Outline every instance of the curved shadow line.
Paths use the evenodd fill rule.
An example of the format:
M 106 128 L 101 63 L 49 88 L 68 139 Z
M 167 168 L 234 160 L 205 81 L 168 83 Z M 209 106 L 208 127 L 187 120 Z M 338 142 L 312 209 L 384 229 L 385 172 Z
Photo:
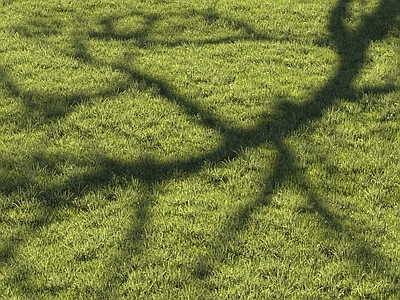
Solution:
M 238 34 L 217 38 L 207 38 L 193 41 L 189 39 L 180 39 L 173 41 L 152 39 L 149 37 L 151 28 L 155 26 L 158 21 L 162 20 L 162 16 L 153 13 L 149 14 L 136 10 L 131 10 L 128 14 L 121 16 L 114 15 L 103 18 L 100 22 L 102 29 L 101 31 L 89 31 L 89 38 L 103 39 L 108 40 L 113 39 L 127 41 L 133 40 L 137 42 L 139 47 L 144 48 L 154 45 L 159 45 L 167 47 L 175 47 L 184 44 L 204 45 L 205 44 L 218 44 L 243 40 L 277 40 L 267 35 L 260 33 L 244 22 L 231 17 L 223 16 L 212 9 L 200 10 L 193 9 L 185 13 L 169 13 L 168 17 L 176 17 L 187 18 L 201 16 L 209 25 L 218 21 L 225 22 L 233 30 L 239 31 Z M 115 23 L 126 17 L 138 16 L 142 17 L 144 21 L 140 28 L 133 32 L 125 34 L 116 32 Z

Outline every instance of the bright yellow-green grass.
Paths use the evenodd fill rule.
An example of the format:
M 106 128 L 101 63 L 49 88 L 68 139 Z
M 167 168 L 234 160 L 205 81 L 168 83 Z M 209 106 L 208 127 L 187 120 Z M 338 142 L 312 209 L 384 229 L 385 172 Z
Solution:
M 215 0 L 211 1 L 177 0 L 0 0 L 0 299 L 400 299 L 400 4 L 398 0 Z

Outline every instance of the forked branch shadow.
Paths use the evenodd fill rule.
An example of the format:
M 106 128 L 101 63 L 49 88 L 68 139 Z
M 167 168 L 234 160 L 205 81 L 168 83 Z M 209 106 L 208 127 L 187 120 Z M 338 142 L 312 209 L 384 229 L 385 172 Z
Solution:
M 253 137 L 262 132 L 267 132 L 265 140 L 271 142 L 279 153 L 271 174 L 265 178 L 263 190 L 258 197 L 233 213 L 217 235 L 219 239 L 214 241 L 214 246 L 204 257 L 200 257 L 197 264 L 193 266 L 193 274 L 201 279 L 215 274 L 212 265 L 220 265 L 229 254 L 226 246 L 245 229 L 252 214 L 262 207 L 271 203 L 271 198 L 278 187 L 285 183 L 291 176 L 296 178 L 297 186 L 308 195 L 308 211 L 316 214 L 323 220 L 322 224 L 342 233 L 350 244 L 356 249 L 363 249 L 363 255 L 355 255 L 353 259 L 358 259 L 361 265 L 366 266 L 370 264 L 372 259 L 377 265 L 377 270 L 384 270 L 387 262 L 384 258 L 373 252 L 372 247 L 359 239 L 353 239 L 357 234 L 352 228 L 344 227 L 340 218 L 327 209 L 323 199 L 316 195 L 301 172 L 297 170 L 296 161 L 292 152 L 285 144 L 284 139 L 292 134 L 302 126 L 316 119 L 321 118 L 325 110 L 333 105 L 337 99 L 348 101 L 356 101 L 359 97 L 358 92 L 353 89 L 352 84 L 356 77 L 361 71 L 366 60 L 366 53 L 371 42 L 382 40 L 388 33 L 389 28 L 395 23 L 396 18 L 400 12 L 400 6 L 390 0 L 382 0 L 374 12 L 363 18 L 361 25 L 357 33 L 350 32 L 346 27 L 343 20 L 347 14 L 347 6 L 352 0 L 340 0 L 331 14 L 329 25 L 332 42 L 339 57 L 339 68 L 334 77 L 308 101 L 299 105 L 284 101 L 279 103 L 274 113 L 282 121 L 272 122 L 264 120 L 250 132 L 242 133 Z M 397 89 L 390 85 L 382 88 L 363 91 L 384 94 Z M 255 138 L 261 142 L 262 139 Z

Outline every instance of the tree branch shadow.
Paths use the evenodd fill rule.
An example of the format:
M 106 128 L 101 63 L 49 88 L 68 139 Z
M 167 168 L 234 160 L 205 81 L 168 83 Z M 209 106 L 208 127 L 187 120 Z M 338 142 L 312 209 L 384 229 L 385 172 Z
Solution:
M 297 186 L 308 195 L 309 212 L 318 214 L 323 220 L 322 224 L 344 234 L 347 240 L 356 250 L 359 255 L 355 255 L 353 259 L 358 259 L 361 265 L 366 266 L 370 265 L 371 261 L 376 262 L 378 270 L 385 270 L 387 262 L 384 258 L 374 252 L 369 244 L 359 239 L 353 240 L 357 233 L 348 227 L 344 228 L 340 219 L 326 208 L 324 202 L 311 188 L 302 174 L 297 170 L 296 161 L 292 152 L 284 143 L 284 138 L 289 136 L 303 125 L 321 117 L 326 109 L 333 105 L 336 99 L 344 99 L 348 101 L 355 101 L 358 97 L 357 92 L 351 86 L 355 78 L 361 70 L 366 59 L 366 52 L 371 42 L 381 40 L 386 36 L 391 25 L 400 11 L 400 7 L 390 0 L 381 0 L 377 9 L 372 14 L 365 17 L 359 30 L 356 34 L 351 33 L 344 27 L 343 20 L 347 6 L 352 0 L 341 0 L 332 12 L 329 25 L 332 41 L 340 58 L 340 65 L 336 74 L 312 99 L 300 105 L 285 101 L 280 102 L 273 114 L 279 116 L 282 121 L 273 123 L 265 120 L 256 126 L 252 132 L 247 132 L 247 136 L 256 136 L 261 132 L 271 132 L 266 136 L 266 140 L 272 143 L 279 153 L 270 176 L 266 177 L 263 190 L 258 197 L 242 206 L 230 216 L 218 234 L 218 240 L 214 241 L 213 246 L 205 256 L 200 258 L 194 268 L 194 275 L 202 279 L 213 274 L 212 265 L 222 263 L 225 258 L 231 256 L 226 251 L 226 244 L 232 243 L 232 239 L 241 231 L 245 229 L 253 213 L 262 207 L 269 204 L 274 193 L 282 184 L 292 176 L 296 177 Z M 369 89 L 363 92 L 382 93 L 387 93 L 397 89 L 393 86 L 387 86 L 382 88 Z M 382 25 L 376 27 L 377 22 Z M 245 145 L 251 147 L 257 145 Z M 261 142 L 262 138 L 256 139 Z M 382 24 L 382 17 L 385 20 Z
M 113 96 L 127 89 L 129 82 L 141 82 L 148 87 L 157 86 L 159 95 L 167 101 L 178 104 L 190 116 L 201 116 L 197 120 L 201 126 L 218 131 L 224 139 L 218 148 L 197 156 L 184 157 L 171 162 L 162 162 L 152 159 L 133 161 L 128 163 L 119 161 L 97 153 L 93 155 L 98 170 L 68 180 L 61 185 L 38 191 L 38 196 L 44 205 L 43 216 L 39 217 L 41 225 L 48 225 L 54 212 L 59 205 L 73 205 L 60 196 L 69 193 L 79 196 L 107 185 L 115 176 L 121 178 L 134 178 L 140 182 L 142 188 L 140 208 L 135 216 L 136 222 L 126 234 L 129 244 L 121 246 L 120 252 L 110 259 L 110 264 L 117 266 L 123 261 L 130 260 L 133 253 L 140 253 L 145 236 L 144 226 L 154 198 L 152 191 L 164 181 L 173 179 L 179 174 L 184 177 L 199 172 L 207 161 L 216 164 L 237 158 L 243 149 L 259 147 L 266 142 L 271 143 L 278 153 L 271 174 L 265 176 L 263 189 L 259 196 L 250 201 L 233 213 L 221 227 L 218 237 L 209 248 L 206 257 L 199 257 L 199 262 L 194 268 L 193 275 L 201 279 L 208 277 L 215 273 L 213 267 L 224 260 L 226 243 L 245 229 L 252 215 L 259 209 L 270 204 L 271 198 L 278 187 L 295 176 L 298 187 L 309 195 L 308 199 L 310 210 L 320 216 L 330 227 L 339 232 L 344 231 L 341 220 L 326 208 L 322 199 L 316 195 L 296 165 L 295 156 L 285 144 L 285 138 L 290 136 L 302 126 L 322 117 L 326 109 L 333 105 L 337 98 L 355 102 L 358 93 L 350 86 L 361 70 L 366 59 L 366 53 L 371 41 L 383 40 L 400 11 L 400 7 L 390 0 L 382 0 L 375 12 L 363 19 L 362 25 L 356 34 L 349 32 L 343 24 L 343 18 L 346 13 L 346 7 L 352 0 L 340 0 L 331 14 L 329 25 L 332 42 L 340 59 L 338 71 L 329 82 L 308 101 L 301 104 L 284 101 L 279 102 L 272 113 L 264 116 L 263 120 L 250 129 L 242 129 L 229 126 L 214 115 L 182 96 L 167 82 L 126 66 L 123 61 L 113 63 L 111 67 L 130 77 L 127 86 L 120 87 L 117 93 L 115 87 L 93 94 L 72 95 L 58 99 L 51 99 L 61 102 L 61 108 L 48 116 L 47 107 L 39 108 L 39 113 L 44 115 L 45 119 L 62 118 L 70 112 L 73 103 L 88 100 L 98 96 Z M 132 33 L 120 34 L 115 30 L 115 24 L 122 16 L 109 16 L 100 20 L 101 30 L 88 32 L 89 38 L 97 39 L 136 40 L 139 46 L 144 48 L 154 44 L 172 47 L 192 41 L 182 40 L 161 42 L 150 39 L 150 30 L 161 17 L 157 14 L 149 14 L 133 10 L 129 16 L 140 16 L 144 21 L 142 27 Z M 195 41 L 195 44 L 220 44 L 242 40 L 272 40 L 269 36 L 257 32 L 247 24 L 221 15 L 213 11 L 194 12 L 209 23 L 221 19 L 231 25 L 233 29 L 245 32 L 241 35 Z M 38 95 L 24 93 L 10 79 L 5 68 L 0 68 L 0 75 L 5 88 L 12 96 L 22 98 L 27 108 L 31 108 L 29 101 Z M 110 286 L 118 286 L 126 279 L 128 270 L 120 270 L 104 278 L 104 289 L 97 295 L 113 294 L 107 290 Z M 77 59 L 81 59 L 87 64 L 101 64 L 92 58 L 83 44 L 77 40 Z M 18 190 L 27 188 L 31 183 L 28 178 L 11 185 L 8 190 L 0 189 L 2 193 L 9 195 Z M 368 244 L 358 245 L 367 255 L 361 256 L 384 264 L 385 258 L 374 255 Z M 8 262 L 17 245 L 7 245 L 0 251 L 0 262 Z M 391 86 L 373 90 L 374 93 L 387 93 L 397 87 Z M 35 232 L 37 226 L 31 224 L 31 231 Z M 376 23 L 383 24 L 376 29 Z M 354 234 L 350 231 L 346 236 Z
M 277 40 L 266 34 L 259 32 L 243 21 L 216 12 L 215 8 L 210 8 L 203 10 L 198 10 L 192 9 L 186 12 L 180 13 L 168 13 L 168 18 L 178 18 L 182 23 L 193 18 L 200 18 L 209 25 L 219 22 L 226 24 L 229 29 L 235 33 L 226 36 L 211 38 L 197 38 L 194 40 L 187 38 L 178 38 L 166 39 L 152 38 L 152 29 L 164 18 L 160 14 L 152 13 L 148 13 L 138 10 L 132 10 L 125 15 L 112 15 L 103 17 L 100 21 L 101 30 L 95 31 L 89 31 L 89 38 L 109 40 L 135 41 L 138 46 L 142 48 L 147 48 L 155 45 L 159 45 L 167 47 L 174 47 L 185 44 L 199 45 L 227 43 L 244 40 Z M 124 18 L 139 17 L 143 20 L 140 25 L 129 32 L 120 32 L 117 28 L 118 22 L 124 19 Z

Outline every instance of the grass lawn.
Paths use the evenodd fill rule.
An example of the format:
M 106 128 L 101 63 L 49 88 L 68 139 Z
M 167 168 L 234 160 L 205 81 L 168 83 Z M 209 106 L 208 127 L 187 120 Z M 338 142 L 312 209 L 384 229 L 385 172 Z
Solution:
M 0 0 L 0 299 L 400 299 L 400 4 L 398 0 L 288 0 L 276 1 L 254 0 L 149 0 Z

